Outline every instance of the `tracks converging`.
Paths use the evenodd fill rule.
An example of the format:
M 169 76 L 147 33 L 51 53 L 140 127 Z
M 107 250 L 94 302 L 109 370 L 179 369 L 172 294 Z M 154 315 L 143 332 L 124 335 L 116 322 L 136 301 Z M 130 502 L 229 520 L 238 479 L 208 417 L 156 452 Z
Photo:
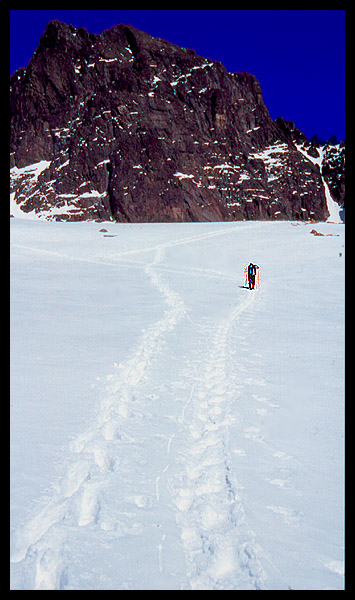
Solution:
M 248 527 L 242 502 L 238 492 L 238 474 L 233 472 L 229 447 L 229 427 L 235 418 L 235 397 L 233 383 L 229 375 L 229 354 L 231 333 L 239 318 L 251 305 L 257 295 L 247 293 L 245 299 L 231 309 L 224 319 L 199 332 L 206 351 L 195 359 L 193 367 L 199 375 L 193 384 L 187 383 L 183 391 L 186 396 L 178 423 L 183 432 L 181 450 L 177 454 L 179 461 L 178 473 L 169 480 L 169 490 L 186 562 L 186 575 L 191 589 L 264 589 L 264 573 L 258 558 L 258 549 L 254 534 Z M 57 484 L 45 505 L 21 528 L 12 534 L 11 560 L 16 563 L 24 561 L 32 573 L 31 585 L 36 589 L 66 589 L 68 561 L 64 549 L 68 532 L 95 525 L 102 531 L 116 531 L 103 506 L 102 493 L 114 474 L 119 473 L 121 445 L 131 441 L 124 424 L 136 418 L 132 405 L 132 395 L 144 384 L 146 388 L 152 362 L 158 361 L 166 336 L 188 317 L 188 308 L 182 298 L 164 278 L 164 269 L 161 265 L 166 248 L 198 242 L 211 237 L 232 232 L 231 228 L 184 238 L 143 249 L 121 252 L 100 263 L 119 266 L 136 254 L 152 256 L 152 260 L 138 264 L 164 299 L 165 309 L 159 319 L 144 330 L 126 360 L 113 368 L 111 375 L 107 378 L 95 418 L 88 428 L 71 440 L 68 451 L 69 460 L 61 481 Z M 161 501 L 160 487 L 161 483 L 159 475 L 156 479 L 156 502 Z M 163 544 L 159 544 L 159 572 L 163 569 Z M 136 502 L 149 509 L 150 503 L 142 496 L 136 496 Z M 171 436 L 166 450 L 170 452 Z M 201 271 L 201 276 L 210 274 Z

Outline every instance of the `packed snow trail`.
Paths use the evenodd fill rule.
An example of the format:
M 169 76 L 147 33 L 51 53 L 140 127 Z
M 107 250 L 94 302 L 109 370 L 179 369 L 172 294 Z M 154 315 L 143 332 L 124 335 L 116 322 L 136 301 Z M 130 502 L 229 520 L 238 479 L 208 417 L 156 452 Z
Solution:
M 288 224 L 280 224 L 275 235 L 275 224 L 250 223 L 176 228 L 172 237 L 170 228 L 150 228 L 131 239 L 131 233 L 93 244 L 94 225 L 81 227 L 81 245 L 73 242 L 72 228 L 56 224 L 24 225 L 26 235 L 14 240 L 13 247 L 20 260 L 20 298 L 26 290 L 22 261 L 33 278 L 43 262 L 48 276 L 61 270 L 72 288 L 81 276 L 91 294 L 98 289 L 85 320 L 82 345 L 89 339 L 95 350 L 85 377 L 99 376 L 94 407 L 82 400 L 80 425 L 57 458 L 59 476 L 41 498 L 34 493 L 35 503 L 11 534 L 12 589 L 260 589 L 317 588 L 339 589 L 343 567 L 336 526 L 323 543 L 324 529 L 316 499 L 322 485 L 339 491 L 341 475 L 333 431 L 325 429 L 324 401 L 335 433 L 340 431 L 341 406 L 334 404 L 339 384 L 332 384 L 327 401 L 322 352 L 330 349 L 340 366 L 341 349 L 327 337 L 327 327 L 316 328 L 311 300 L 305 308 L 299 281 L 311 295 L 324 284 L 323 259 L 325 250 L 334 269 L 332 281 L 339 282 L 319 295 L 339 307 L 338 294 L 341 284 L 337 274 L 341 237 L 315 238 Z M 244 289 L 243 267 L 249 259 L 257 259 L 271 281 L 275 251 L 281 276 L 277 290 L 266 284 L 255 292 Z M 135 294 L 145 291 L 142 299 L 112 288 L 112 313 L 100 312 L 96 326 L 92 314 L 111 290 L 110 284 L 136 284 Z M 292 395 L 297 388 L 299 362 L 293 359 L 306 351 L 302 374 L 314 367 L 306 389 L 293 400 Z M 40 414 L 65 405 L 50 395 Z M 316 334 L 317 346 L 310 336 L 310 357 L 301 335 L 308 335 L 310 322 Z M 110 361 L 104 373 L 98 368 L 97 357 L 101 352 Z M 336 495 L 328 501 L 331 514 L 342 512 Z M 28 405 L 36 412 L 29 386 L 20 409 Z M 319 246 L 316 271 L 308 252 Z M 107 319 L 113 335 L 101 336 Z M 137 327 L 130 326 L 130 315 L 141 318 Z M 303 253 L 291 269 L 290 264 L 301 247 Z M 27 438 L 29 457 L 35 456 L 32 442 Z M 317 303 L 317 319 L 322 323 L 322 305 Z M 317 461 L 318 454 L 327 466 L 325 471 Z M 278 367 L 280 343 L 283 367 Z M 78 310 L 85 310 L 85 293 Z M 313 562 L 319 574 L 314 582 Z M 299 411 L 288 426 L 295 407 Z M 301 332 L 299 341 L 291 328 Z M 263 330 L 265 340 L 254 334 Z M 328 303 L 324 315 L 329 323 Z M 312 279 L 317 286 L 304 285 Z M 67 288 L 60 297 L 67 300 Z M 272 232 L 262 237 L 268 226 Z
M 133 355 L 122 365 L 117 365 L 115 373 L 109 378 L 96 420 L 91 428 L 76 437 L 71 444 L 72 459 L 57 492 L 44 509 L 37 515 L 20 531 L 16 531 L 12 537 L 11 559 L 14 563 L 23 560 L 28 554 L 35 555 L 34 589 L 61 589 L 64 569 L 62 562 L 62 554 L 63 522 L 70 520 L 80 527 L 99 522 L 103 530 L 108 525 L 100 519 L 100 492 L 115 464 L 115 446 L 113 453 L 110 442 L 120 437 L 119 429 L 121 420 L 129 417 L 132 391 L 142 381 L 153 355 L 157 353 L 159 345 L 166 331 L 172 329 L 185 312 L 184 302 L 164 282 L 154 271 L 154 266 L 161 258 L 163 247 L 158 245 L 154 262 L 146 265 L 145 270 L 164 298 L 169 308 L 160 320 L 151 327 L 143 334 Z
M 193 387 L 188 401 L 192 416 L 188 426 L 188 436 L 182 452 L 184 456 L 184 472 L 179 476 L 180 484 L 174 492 L 174 501 L 178 510 L 177 521 L 181 528 L 181 536 L 187 557 L 188 575 L 192 589 L 263 589 L 265 576 L 257 556 L 259 549 L 255 541 L 255 534 L 248 528 L 242 502 L 238 494 L 238 482 L 230 467 L 229 426 L 236 417 L 231 409 L 231 403 L 235 398 L 235 388 L 228 376 L 229 337 L 232 325 L 252 303 L 255 297 L 253 292 L 242 303 L 233 309 L 216 330 L 206 365 L 201 365 L 201 376 Z M 184 411 L 181 418 L 184 424 Z

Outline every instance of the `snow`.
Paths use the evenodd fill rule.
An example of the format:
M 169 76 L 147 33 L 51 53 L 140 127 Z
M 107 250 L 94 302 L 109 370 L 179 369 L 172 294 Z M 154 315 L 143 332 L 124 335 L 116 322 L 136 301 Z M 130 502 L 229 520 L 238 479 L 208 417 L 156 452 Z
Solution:
M 114 62 L 119 60 L 118 57 L 116 57 L 109 59 L 101 58 L 100 57 L 99 62 L 104 62 L 109 63 Z M 91 66 L 93 65 L 89 65 L 87 66 Z
M 11 218 L 11 589 L 116 590 L 126 589 L 303 590 L 344 588 L 344 225 L 330 223 L 316 223 L 323 236 L 311 235 L 312 223 L 264 222 L 165 224 L 61 223 Z M 252 292 L 245 287 L 244 268 L 251 260 L 260 266 L 260 287 Z M 99 231 L 104 227 L 112 238 Z
M 51 161 L 42 160 L 38 162 L 22 168 L 14 167 L 10 169 L 10 173 L 11 179 L 17 180 L 16 179 L 24 176 L 28 176 L 36 182 L 40 174 L 50 166 Z
M 288 146 L 284 143 L 277 143 L 267 147 L 263 151 L 259 152 L 254 152 L 250 154 L 250 159 L 258 159 L 263 161 L 268 175 L 268 180 L 269 182 L 273 181 L 279 177 L 279 173 L 280 169 L 285 168 L 285 164 L 286 159 L 282 155 L 288 153 Z
M 180 180 L 183 179 L 185 179 L 193 178 L 195 176 L 192 174 L 185 174 L 181 172 L 177 172 L 172 175 L 176 177 Z
M 22 168 L 19 168 L 15 166 L 10 169 L 10 178 L 12 182 L 16 182 L 16 180 L 25 178 L 28 182 L 28 190 L 32 190 L 36 183 L 40 174 L 50 167 L 51 161 L 43 160 Z M 10 215 L 27 219 L 34 219 L 38 218 L 33 211 L 30 213 L 26 213 L 20 209 L 20 204 L 16 203 L 15 196 L 16 196 L 15 192 L 10 192 Z
M 224 173 L 230 171 L 236 171 L 241 167 L 225 163 L 223 164 L 216 165 L 212 167 L 209 168 L 213 168 L 215 170 L 220 170 Z M 206 169 L 209 167 L 203 167 Z
M 345 208 L 334 201 L 331 195 L 328 184 L 322 177 L 329 215 L 327 222 L 338 223 L 343 223 L 345 220 Z M 305 158 L 314 164 L 319 166 L 320 169 L 323 161 L 324 151 L 323 147 L 318 149 L 318 157 L 313 157 L 308 154 L 307 153 L 301 144 L 296 144 L 297 149 L 302 153 Z
M 327 207 L 329 212 L 329 216 L 326 222 L 342 223 L 343 219 L 341 215 L 343 215 L 345 220 L 345 209 L 338 204 L 337 202 L 332 199 L 328 185 L 323 178 L 324 187 L 327 203 Z

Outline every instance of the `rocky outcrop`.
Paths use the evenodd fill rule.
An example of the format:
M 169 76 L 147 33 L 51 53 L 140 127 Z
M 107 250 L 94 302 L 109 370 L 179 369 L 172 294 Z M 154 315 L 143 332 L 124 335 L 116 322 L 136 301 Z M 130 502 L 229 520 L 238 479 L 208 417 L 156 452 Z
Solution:
M 126 25 L 119 25 L 97 36 L 53 20 L 49 23 L 27 68 L 17 70 L 11 78 L 10 109 L 11 190 L 13 199 L 24 212 L 34 211 L 46 218 L 73 220 L 94 219 L 126 222 L 209 221 L 252 219 L 307 219 L 324 220 L 328 215 L 324 189 L 319 166 L 307 158 L 307 152 L 300 152 L 286 122 L 272 120 L 264 103 L 258 80 L 248 73 L 228 73 L 222 64 L 196 55 L 192 50 L 181 48 Z
M 345 143 L 343 142 L 334 144 L 329 141 L 324 144 L 310 142 L 303 133 L 299 131 L 293 122 L 287 121 L 279 117 L 276 121 L 284 132 L 300 151 L 309 156 L 311 161 L 318 163 L 321 170 L 322 177 L 329 187 L 332 199 L 345 209 Z
M 322 168 L 322 174 L 329 187 L 333 199 L 340 205 L 345 207 L 345 145 L 343 142 L 335 145 L 328 143 L 322 148 L 323 155 Z

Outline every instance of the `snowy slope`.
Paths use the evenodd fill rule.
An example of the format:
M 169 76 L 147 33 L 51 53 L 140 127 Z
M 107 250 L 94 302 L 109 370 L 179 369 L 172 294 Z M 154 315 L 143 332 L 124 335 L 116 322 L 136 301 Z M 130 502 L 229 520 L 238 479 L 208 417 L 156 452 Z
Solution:
M 344 417 L 344 226 L 331 223 L 316 224 L 323 236 L 310 235 L 312 224 L 248 222 L 214 224 L 140 225 L 106 224 L 106 235 L 97 223 L 57 223 L 13 218 L 11 224 L 11 589 L 344 589 L 343 473 Z M 254 293 L 244 287 L 244 267 L 250 260 L 260 265 L 261 286 Z

